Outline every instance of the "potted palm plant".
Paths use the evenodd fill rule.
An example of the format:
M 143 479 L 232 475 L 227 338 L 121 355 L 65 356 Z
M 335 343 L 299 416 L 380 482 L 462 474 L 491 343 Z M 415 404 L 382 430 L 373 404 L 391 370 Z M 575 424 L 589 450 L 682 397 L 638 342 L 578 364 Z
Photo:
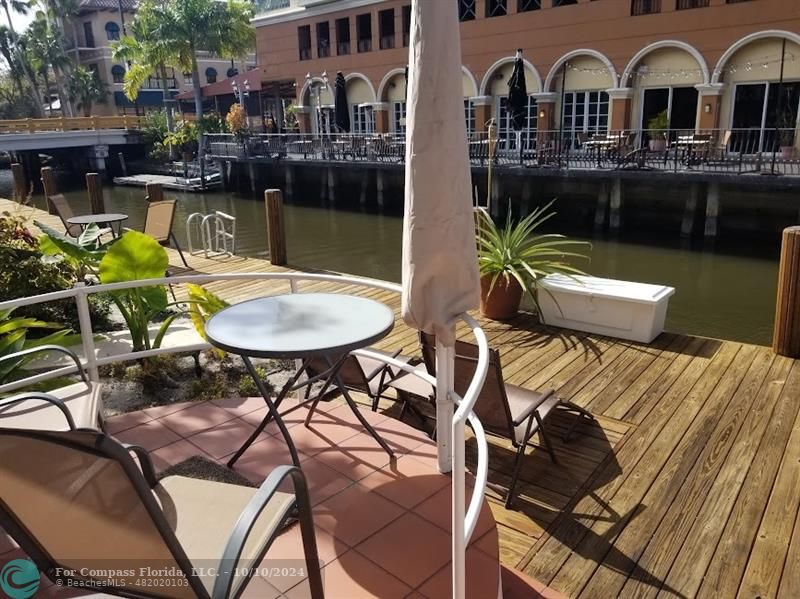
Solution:
M 571 240 L 560 234 L 541 234 L 536 231 L 557 213 L 551 209 L 554 200 L 515 223 L 512 219 L 510 203 L 505 226 L 501 229 L 485 211 L 480 212 L 477 235 L 479 266 L 481 278 L 481 314 L 496 321 L 510 319 L 518 313 L 524 291 L 528 292 L 538 312 L 538 292 L 540 279 L 551 274 L 563 274 L 569 276 L 585 273 L 568 263 L 569 258 L 588 259 L 586 255 L 577 250 L 592 247 L 588 242 Z
M 654 152 L 662 152 L 666 150 L 666 142 L 667 132 L 669 128 L 669 119 L 667 110 L 663 110 L 648 121 L 647 125 L 649 136 L 649 149 Z

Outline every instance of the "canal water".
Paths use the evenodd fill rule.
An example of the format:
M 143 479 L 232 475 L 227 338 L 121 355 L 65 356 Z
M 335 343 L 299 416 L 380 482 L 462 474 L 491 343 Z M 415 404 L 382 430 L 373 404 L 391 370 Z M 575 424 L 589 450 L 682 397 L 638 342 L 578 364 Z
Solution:
M 721 238 L 712 248 L 699 243 L 688 245 L 675 235 L 643 233 L 628 230 L 617 237 L 593 236 L 591 232 L 570 226 L 569 219 L 562 214 L 557 225 L 558 231 L 592 243 L 591 260 L 578 265 L 591 275 L 674 286 L 677 290 L 670 303 L 666 327 L 670 331 L 767 345 L 771 342 L 778 264 L 779 238 L 742 241 Z M 395 281 L 400 279 L 402 214 L 370 212 L 306 202 L 285 206 L 289 261 L 294 266 L 320 268 Z M 180 198 L 175 229 L 184 249 L 188 252 L 184 224 L 190 213 L 220 210 L 237 217 L 237 254 L 266 257 L 265 212 L 263 200 L 229 193 L 170 194 L 166 196 Z M 129 214 L 127 227 L 142 227 L 146 206 L 143 189 L 128 187 L 105 188 L 107 210 Z M 83 190 L 65 193 L 76 213 L 88 212 L 88 200 Z M 8 171 L 0 171 L 0 197 L 8 197 L 11 187 Z M 35 196 L 34 204 L 43 207 L 43 199 Z

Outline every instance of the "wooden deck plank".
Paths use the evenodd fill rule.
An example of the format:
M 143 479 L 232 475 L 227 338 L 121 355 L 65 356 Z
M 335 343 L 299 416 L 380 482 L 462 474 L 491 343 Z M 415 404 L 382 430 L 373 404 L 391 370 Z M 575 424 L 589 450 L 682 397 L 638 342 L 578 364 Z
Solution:
M 723 597 L 736 597 L 763 514 L 787 443 L 799 413 L 800 403 L 796 401 L 800 394 L 800 363 L 795 361 L 783 387 L 782 392 L 768 423 L 768 429 L 763 437 L 729 517 L 698 591 L 695 596 L 708 598 Z
M 647 507 L 646 512 L 622 532 L 615 542 L 615 549 L 626 554 L 635 567 L 630 570 L 604 568 L 604 563 L 582 591 L 587 597 L 595 593 L 611 596 L 622 593 L 644 597 L 657 594 L 670 565 L 674 562 L 683 540 L 730 450 L 741 426 L 746 419 L 754 397 L 762 385 L 774 358 L 773 353 L 764 347 L 756 350 L 755 358 L 737 386 L 738 375 L 730 371 L 718 386 L 706 406 L 717 397 L 719 402 L 714 414 L 709 413 L 702 425 L 707 430 L 698 432 L 699 438 L 709 437 L 705 444 L 682 440 L 681 445 L 689 443 L 688 450 L 700 454 L 695 461 L 688 454 L 677 461 L 673 455 L 668 462 L 676 468 L 661 472 L 642 501 Z M 737 360 L 737 366 L 745 368 L 746 360 Z
M 559 571 L 588 532 L 589 528 L 598 517 L 615 517 L 618 527 L 623 527 L 630 514 L 608 514 L 604 502 L 627 483 L 631 472 L 651 445 L 659 438 L 659 446 L 671 452 L 673 435 L 681 435 L 687 425 L 684 421 L 687 411 L 681 411 L 684 419 L 669 418 L 680 404 L 689 401 L 689 395 L 694 394 L 695 404 L 709 394 L 739 350 L 738 346 L 732 344 L 724 346 L 713 358 L 699 356 L 694 358 L 682 377 L 665 391 L 663 399 L 649 417 L 657 425 L 640 427 L 627 441 L 619 451 L 612 462 L 608 463 L 596 476 L 597 484 L 591 483 L 594 494 L 588 494 L 579 500 L 574 508 L 562 516 L 554 525 L 543 542 L 534 547 L 525 567 L 525 572 L 537 579 L 548 582 L 555 578 Z
M 661 512 L 667 507 L 703 446 L 702 442 L 713 429 L 750 365 L 756 348 L 748 347 L 740 351 L 750 353 L 737 361 L 731 360 L 718 377 L 708 375 L 689 393 L 664 426 L 663 432 L 648 449 L 634 469 L 629 469 L 629 481 L 612 496 L 601 494 L 608 504 L 608 509 L 619 516 L 610 520 L 596 520 L 588 526 L 587 533 L 552 581 L 556 588 L 570 596 L 579 596 L 599 567 L 623 571 L 632 569 L 635 563 L 624 551 L 625 543 L 620 542 L 620 536 L 639 538 L 639 530 L 646 537 L 648 528 L 652 521 L 658 522 Z M 591 589 L 586 592 L 587 597 L 593 596 Z M 624 549 L 617 549 L 616 542 L 621 544 Z M 679 444 L 675 445 L 675 437 L 680 438 Z
M 737 596 L 738 598 L 767 597 L 776 597 L 800 504 L 800 425 L 800 414 L 798 414 L 775 480 L 770 497 L 755 539 Z M 800 589 L 794 589 L 795 597 Z
M 772 416 L 793 362 L 789 358 L 776 357 L 763 385 L 753 401 L 753 408 L 747 415 L 737 442 L 727 457 L 725 466 L 714 480 L 713 485 L 693 522 L 692 527 L 683 537 L 678 539 L 682 545 L 670 566 L 670 571 L 664 579 L 665 586 L 677 589 L 686 596 L 695 596 L 702 582 L 705 572 L 714 554 L 710 548 L 716 548 L 741 489 L 765 434 L 771 434 Z

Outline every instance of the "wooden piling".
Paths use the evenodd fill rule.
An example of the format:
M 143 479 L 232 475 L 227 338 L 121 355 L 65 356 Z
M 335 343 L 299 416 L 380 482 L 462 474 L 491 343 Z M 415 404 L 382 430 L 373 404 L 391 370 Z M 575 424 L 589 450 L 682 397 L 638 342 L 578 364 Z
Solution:
M 105 212 L 102 183 L 99 173 L 86 173 L 86 183 L 92 214 L 101 214 Z
M 15 162 L 11 164 L 11 169 L 13 178 L 14 190 L 14 200 L 21 203 L 26 200 L 30 191 L 27 182 L 23 165 Z
M 270 189 L 265 191 L 265 200 L 268 232 L 268 242 L 269 260 L 274 265 L 282 266 L 287 264 L 287 252 L 282 193 L 279 189 Z
M 773 341 L 773 351 L 778 354 L 792 358 L 800 358 L 800 225 L 787 228 L 783 231 L 779 273 Z
M 164 201 L 163 185 L 159 183 L 148 183 L 146 186 L 146 200 L 150 202 Z
M 44 194 L 47 199 L 48 214 L 56 214 L 55 208 L 48 198 L 58 194 L 58 189 L 55 176 L 52 167 L 42 167 L 40 171 Z

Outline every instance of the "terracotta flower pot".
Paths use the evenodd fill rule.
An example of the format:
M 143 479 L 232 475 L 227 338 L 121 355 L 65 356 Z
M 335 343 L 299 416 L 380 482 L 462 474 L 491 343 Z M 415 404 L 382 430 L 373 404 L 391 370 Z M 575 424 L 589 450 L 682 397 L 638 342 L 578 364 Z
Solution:
M 488 274 L 481 277 L 481 294 L 480 311 L 485 317 L 495 320 L 507 320 L 517 315 L 520 307 L 523 289 L 517 280 L 512 276 L 502 276 L 497 279 L 493 288 L 491 288 L 492 276 Z

